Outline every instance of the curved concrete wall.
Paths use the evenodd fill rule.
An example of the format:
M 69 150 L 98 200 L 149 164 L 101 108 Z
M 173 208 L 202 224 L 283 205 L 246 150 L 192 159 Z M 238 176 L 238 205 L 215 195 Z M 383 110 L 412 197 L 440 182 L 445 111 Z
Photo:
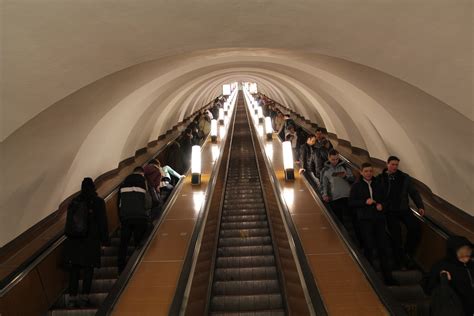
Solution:
M 93 1 L 63 2 L 5 1 L 3 5 L 2 68 L 2 100 L 1 149 L 2 181 L 0 223 L 0 245 L 5 244 L 56 209 L 60 201 L 78 189 L 82 177 L 98 175 L 117 166 L 118 162 L 128 157 L 183 118 L 221 93 L 221 84 L 232 81 L 256 81 L 261 91 L 314 121 L 356 146 L 368 150 L 372 157 L 385 159 L 388 154 L 398 154 L 402 160 L 402 168 L 430 186 L 433 192 L 473 215 L 473 188 L 471 177 L 473 168 L 472 73 L 470 1 L 420 1 L 409 4 L 388 2 L 356 5 L 351 1 L 330 4 L 305 1 L 264 1 L 256 3 L 202 1 L 197 4 L 188 0 L 178 4 L 143 0 L 126 4 Z

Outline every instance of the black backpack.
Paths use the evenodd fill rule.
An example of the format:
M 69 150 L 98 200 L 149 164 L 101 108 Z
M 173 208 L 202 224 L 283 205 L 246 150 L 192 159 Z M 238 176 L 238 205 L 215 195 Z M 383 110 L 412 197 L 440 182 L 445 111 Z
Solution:
M 65 233 L 67 237 L 79 238 L 83 238 L 88 236 L 89 224 L 89 215 L 92 211 L 90 209 L 88 201 L 84 199 L 80 198 L 75 198 L 68 206 L 66 222 Z

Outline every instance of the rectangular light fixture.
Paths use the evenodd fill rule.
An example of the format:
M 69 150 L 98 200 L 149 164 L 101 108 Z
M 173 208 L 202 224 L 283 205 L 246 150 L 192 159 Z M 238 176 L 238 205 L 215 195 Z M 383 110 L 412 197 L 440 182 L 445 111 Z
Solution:
M 294 170 L 293 153 L 291 143 L 290 141 L 284 141 L 283 143 L 282 141 L 283 161 L 284 165 L 285 179 L 288 180 L 294 180 Z
M 192 176 L 191 183 L 194 185 L 199 185 L 201 182 L 201 147 L 195 144 L 192 148 L 191 169 Z
M 271 119 L 268 115 L 266 118 L 265 116 L 265 131 L 267 138 L 267 140 L 272 140 L 273 130 Z
M 213 143 L 217 142 L 217 131 L 218 133 L 217 124 L 217 120 L 213 119 L 211 120 L 210 129 L 211 140 Z

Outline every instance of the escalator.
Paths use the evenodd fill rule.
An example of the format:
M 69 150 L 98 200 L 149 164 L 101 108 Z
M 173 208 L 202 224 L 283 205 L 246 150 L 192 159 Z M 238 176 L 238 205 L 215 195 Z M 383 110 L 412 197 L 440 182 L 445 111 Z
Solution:
M 275 258 L 271 232 L 269 226 L 252 139 L 249 132 L 247 115 L 244 106 L 238 106 L 237 111 L 231 149 L 220 224 L 218 245 L 212 282 L 212 286 L 209 310 L 211 315 L 285 315 L 285 299 L 281 289 L 279 274 Z
M 102 248 L 101 261 L 101 267 L 94 269 L 94 273 L 91 290 L 91 294 L 89 296 L 89 304 L 82 304 L 74 307 L 66 306 L 66 293 L 64 293 L 52 307 L 47 315 L 56 316 L 66 315 L 70 316 L 79 315 L 95 315 L 98 309 L 102 304 L 117 280 L 118 276 L 117 256 L 120 240 L 117 230 L 111 238 L 111 242 L 110 246 Z M 129 246 L 129 255 L 133 252 L 134 248 Z M 82 279 L 79 284 L 79 290 L 82 290 Z

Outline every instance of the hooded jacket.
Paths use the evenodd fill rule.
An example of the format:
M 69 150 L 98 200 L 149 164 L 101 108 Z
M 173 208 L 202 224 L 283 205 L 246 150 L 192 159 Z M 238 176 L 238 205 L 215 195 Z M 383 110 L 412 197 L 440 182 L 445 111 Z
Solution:
M 465 264 L 458 260 L 456 252 L 463 246 L 468 246 L 472 247 L 472 245 L 467 238 L 460 236 L 453 236 L 448 239 L 447 244 L 447 253 L 445 258 L 434 265 L 431 270 L 427 286 L 427 292 L 430 294 L 440 283 L 440 272 L 444 270 L 449 272 L 451 276 L 451 280 L 449 284 L 461 300 L 465 314 L 472 316 L 474 313 L 474 264 L 472 260 Z
M 328 161 L 324 164 L 324 168 L 322 169 L 320 178 L 321 182 L 321 191 L 324 196 L 329 196 L 332 200 L 336 200 L 342 198 L 348 198 L 350 195 L 351 184 L 349 183 L 354 181 L 354 177 L 352 172 L 349 166 L 345 162 L 341 161 L 335 166 L 334 166 Z M 334 176 L 333 173 L 345 172 L 347 176 L 343 177 Z
M 399 170 L 390 176 L 385 168 L 382 173 L 376 177 L 381 185 L 384 193 L 384 198 L 386 202 L 386 207 L 388 212 L 405 212 L 410 210 L 409 203 L 409 196 L 418 208 L 424 208 L 423 202 L 419 193 L 415 187 L 409 175 Z

